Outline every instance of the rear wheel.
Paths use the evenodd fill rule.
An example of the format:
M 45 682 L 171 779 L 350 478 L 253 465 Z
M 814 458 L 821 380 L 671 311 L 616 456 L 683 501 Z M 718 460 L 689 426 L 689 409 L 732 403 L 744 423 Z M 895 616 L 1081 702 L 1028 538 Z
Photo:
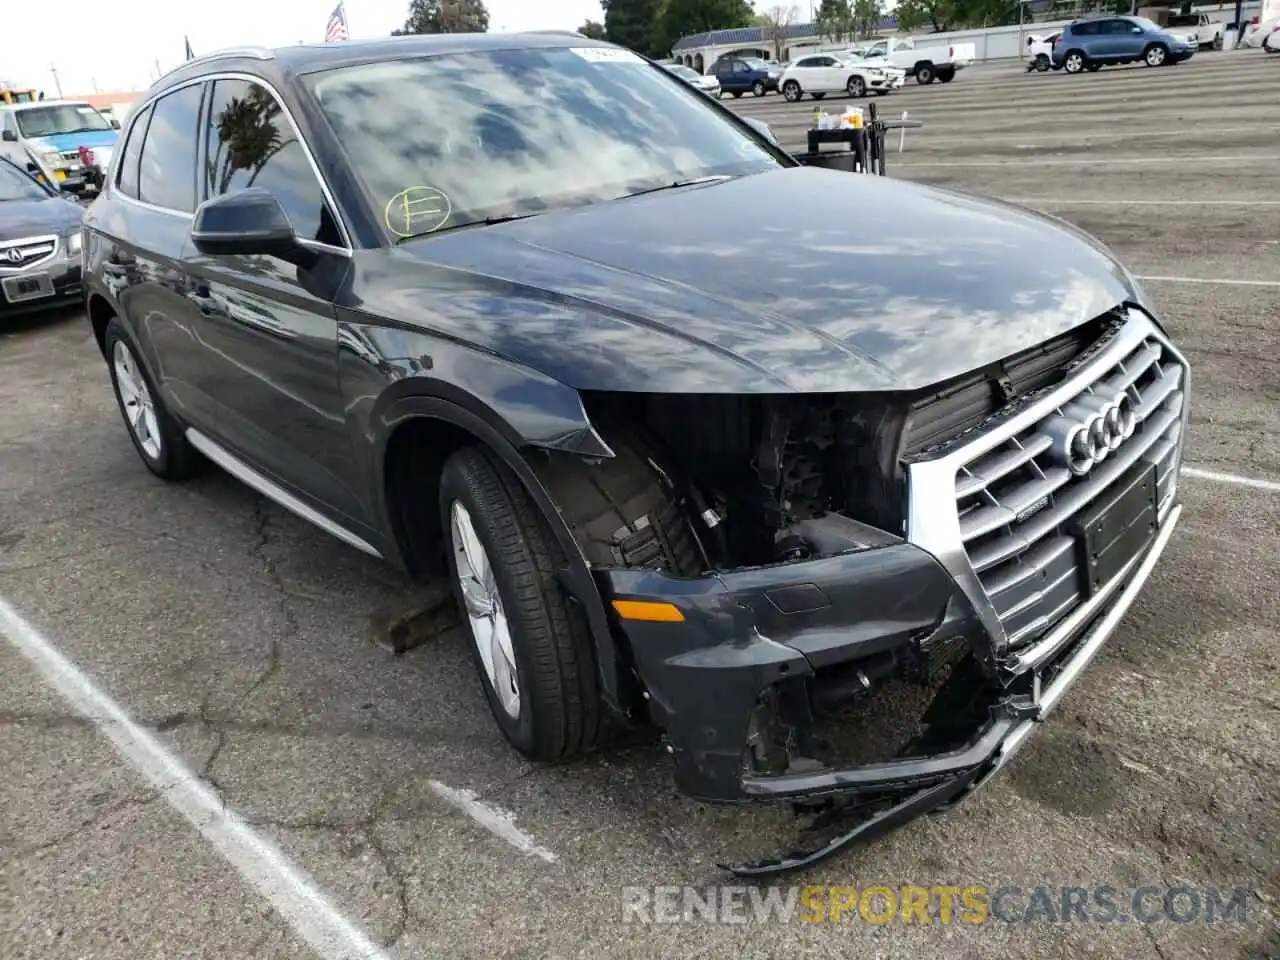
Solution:
M 187 441 L 182 427 L 168 411 L 149 375 L 140 361 L 137 349 L 123 326 L 115 317 L 106 324 L 104 343 L 114 392 L 133 445 L 146 466 L 153 474 L 167 480 L 182 480 L 196 474 L 204 464 L 203 458 Z
M 855 98 L 860 98 L 866 96 L 867 87 L 864 80 L 861 76 L 854 75 L 849 78 L 846 86 L 846 90 L 849 96 Z
M 951 82 L 955 76 L 955 72 L 954 68 L 950 68 L 944 67 L 937 70 L 937 77 L 940 82 L 945 83 Z

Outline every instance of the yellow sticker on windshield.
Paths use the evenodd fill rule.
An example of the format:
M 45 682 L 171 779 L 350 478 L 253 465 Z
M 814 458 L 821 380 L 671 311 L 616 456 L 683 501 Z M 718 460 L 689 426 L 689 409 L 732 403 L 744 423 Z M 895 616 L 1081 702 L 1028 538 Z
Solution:
M 402 238 L 433 232 L 446 224 L 452 213 L 451 201 L 445 193 L 436 188 L 427 186 L 416 186 L 405 189 L 391 198 L 384 211 L 384 223 L 389 231 Z

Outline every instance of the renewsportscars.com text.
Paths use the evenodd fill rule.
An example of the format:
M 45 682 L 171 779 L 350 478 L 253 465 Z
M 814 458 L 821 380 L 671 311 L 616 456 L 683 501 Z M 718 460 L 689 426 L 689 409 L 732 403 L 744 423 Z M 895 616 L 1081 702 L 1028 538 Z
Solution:
M 850 922 L 931 924 L 1038 923 L 1066 923 L 1123 924 L 1245 922 L 1250 893 L 1246 888 L 1140 886 L 1133 888 L 1038 885 L 1026 887 L 1011 885 L 876 885 L 863 886 L 817 885 L 782 887 L 732 886 L 625 886 L 620 893 L 623 923 L 789 923 L 822 924 Z

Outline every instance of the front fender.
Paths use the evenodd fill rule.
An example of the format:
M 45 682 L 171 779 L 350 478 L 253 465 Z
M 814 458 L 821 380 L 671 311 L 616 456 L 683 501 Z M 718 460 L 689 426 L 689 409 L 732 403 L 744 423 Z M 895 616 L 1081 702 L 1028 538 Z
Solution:
M 583 554 L 556 505 L 522 452 L 531 449 L 556 450 L 594 459 L 614 456 L 590 423 L 577 391 L 551 378 L 497 357 L 421 331 L 389 326 L 339 322 L 339 374 L 356 455 L 365 470 L 374 521 L 388 546 L 396 543 L 383 481 L 388 443 L 398 426 L 415 417 L 439 420 L 467 431 L 500 457 L 519 478 L 540 509 L 568 562 L 559 579 L 572 600 L 582 610 L 593 638 L 604 704 L 620 716 L 627 715 L 620 692 L 624 683 L 600 593 Z

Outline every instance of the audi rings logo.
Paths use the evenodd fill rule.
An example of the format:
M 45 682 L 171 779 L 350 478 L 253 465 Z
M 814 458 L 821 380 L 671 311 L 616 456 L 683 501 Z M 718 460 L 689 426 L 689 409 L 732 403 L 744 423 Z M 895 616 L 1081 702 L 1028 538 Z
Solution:
M 11 263 L 18 264 L 22 262 L 24 258 L 24 255 L 20 248 L 12 247 L 6 253 L 6 257 Z
M 1046 431 L 1052 440 L 1055 457 L 1077 476 L 1084 476 L 1119 448 L 1136 430 L 1136 418 L 1128 392 L 1096 390 L 1077 399 L 1062 410 L 1060 415 L 1046 425 Z

